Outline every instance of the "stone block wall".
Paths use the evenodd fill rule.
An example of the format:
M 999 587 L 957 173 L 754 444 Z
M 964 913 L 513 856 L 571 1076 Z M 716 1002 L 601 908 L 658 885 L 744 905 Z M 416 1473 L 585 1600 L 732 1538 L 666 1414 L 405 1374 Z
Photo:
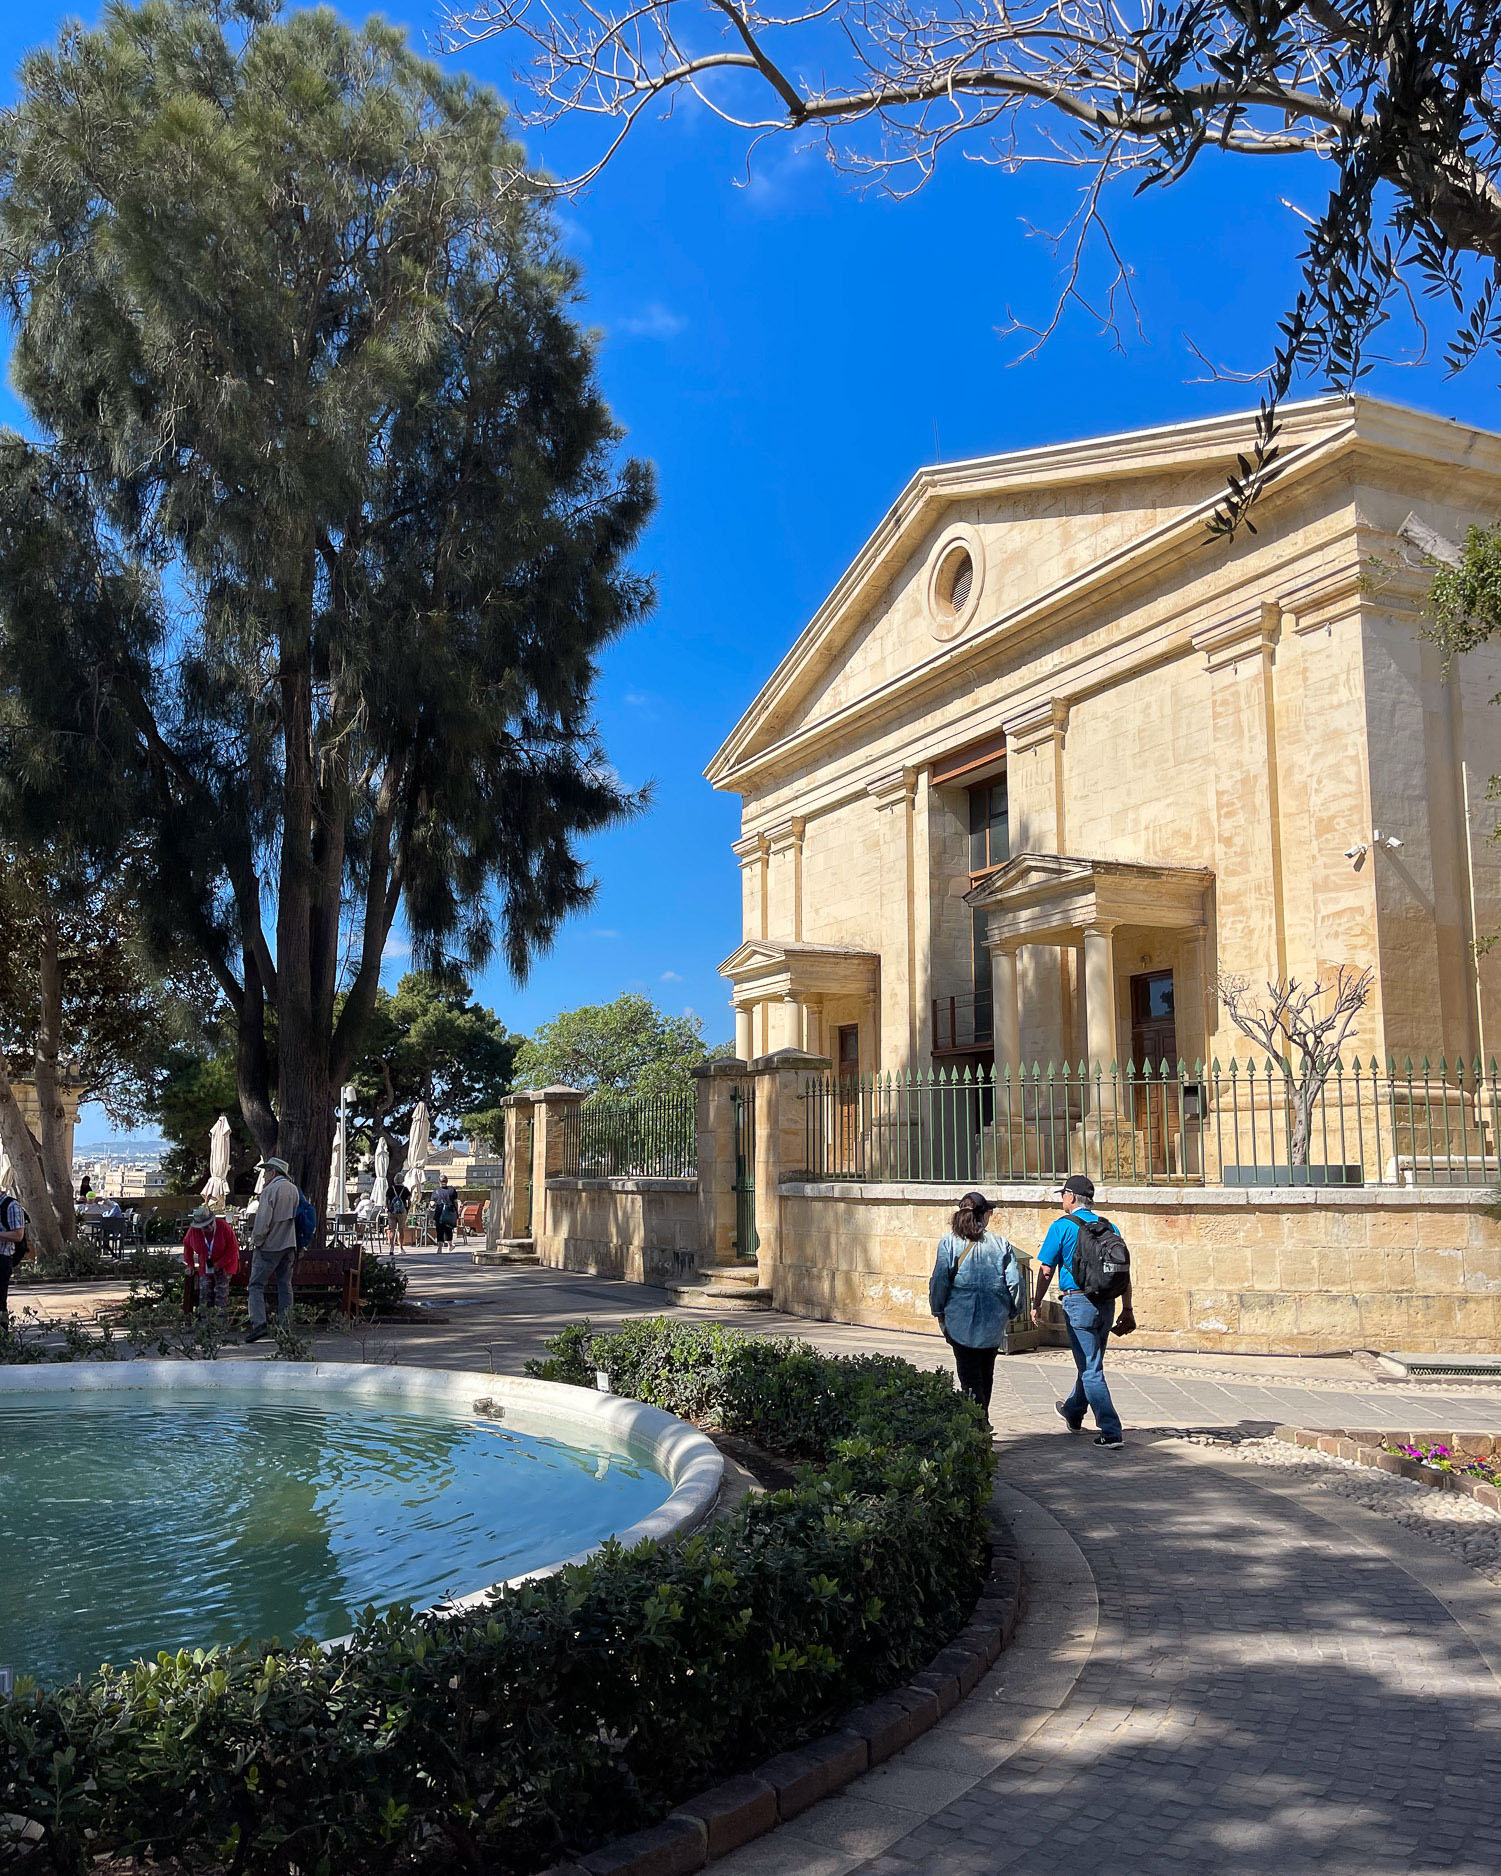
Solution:
M 1356 1348 L 1418 1352 L 1492 1352 L 1501 1347 L 1501 1222 L 1486 1216 L 1484 1191 L 1416 1188 L 1281 1192 L 1139 1187 L 1102 1191 L 1099 1207 L 1117 1222 L 1131 1247 L 1142 1344 L 1255 1353 L 1317 1353 Z M 926 1185 L 783 1184 L 779 1257 L 769 1274 L 776 1307 L 801 1316 L 937 1333 L 925 1301 L 934 1248 L 949 1223 L 955 1196 Z M 1048 1187 L 1002 1187 L 996 1225 L 1026 1253 L 1034 1252 L 1057 1210 Z
M 701 1232 L 697 1178 L 669 1179 L 639 1177 L 584 1179 L 558 1177 L 547 1180 L 544 1216 L 540 1230 L 534 1217 L 534 1247 L 542 1263 L 555 1268 L 652 1285 L 663 1285 L 695 1276 L 700 1262 Z

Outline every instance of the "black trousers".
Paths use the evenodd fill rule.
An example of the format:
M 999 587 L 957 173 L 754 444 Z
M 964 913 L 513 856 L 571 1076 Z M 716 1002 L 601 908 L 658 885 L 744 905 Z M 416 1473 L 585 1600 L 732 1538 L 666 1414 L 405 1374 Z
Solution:
M 950 1341 L 954 1356 L 960 1390 L 988 1410 L 991 1398 L 995 1366 L 998 1352 L 997 1348 L 972 1348 Z
M 8 1291 L 14 1264 L 14 1255 L 0 1255 L 0 1317 L 7 1312 Z

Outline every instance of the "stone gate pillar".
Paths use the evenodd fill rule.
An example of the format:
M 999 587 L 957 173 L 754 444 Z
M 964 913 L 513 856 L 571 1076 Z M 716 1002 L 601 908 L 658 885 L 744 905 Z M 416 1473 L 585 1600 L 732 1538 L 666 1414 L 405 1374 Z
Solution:
M 736 1199 L 734 1189 L 736 1170 L 736 1121 L 732 1091 L 749 1073 L 746 1061 L 732 1058 L 703 1064 L 693 1070 L 696 1098 L 696 1162 L 699 1214 L 699 1268 L 735 1262 Z
M 533 1091 L 532 1174 L 532 1236 L 537 1253 L 544 1263 L 551 1261 L 548 1256 L 549 1222 L 547 1180 L 564 1172 L 565 1118 L 576 1111 L 585 1099 L 584 1091 L 558 1085 Z M 562 1264 L 560 1249 L 556 1261 Z
M 809 1078 L 831 1073 L 831 1059 L 788 1048 L 756 1059 L 752 1064 L 756 1102 L 755 1209 L 758 1244 L 758 1284 L 775 1292 L 775 1270 L 787 1260 L 782 1233 L 781 1180 L 807 1171 L 807 1110 L 803 1087 Z

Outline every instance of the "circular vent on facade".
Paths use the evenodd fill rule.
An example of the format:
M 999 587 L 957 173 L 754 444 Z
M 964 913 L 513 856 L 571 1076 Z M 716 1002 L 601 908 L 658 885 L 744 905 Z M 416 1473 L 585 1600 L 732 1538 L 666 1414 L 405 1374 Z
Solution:
M 930 630 L 940 641 L 954 638 L 968 626 L 977 609 L 985 576 L 985 547 L 978 530 L 964 523 L 949 528 L 938 542 L 929 558 L 924 586 L 924 605 Z
M 961 544 L 953 547 L 944 557 L 939 569 L 936 585 L 937 606 L 940 614 L 953 618 L 963 611 L 974 585 L 974 563 L 968 548 Z
M 954 557 L 954 566 L 949 583 L 948 603 L 954 614 L 962 611 L 972 589 L 974 572 L 973 563 L 967 551 L 961 550 Z

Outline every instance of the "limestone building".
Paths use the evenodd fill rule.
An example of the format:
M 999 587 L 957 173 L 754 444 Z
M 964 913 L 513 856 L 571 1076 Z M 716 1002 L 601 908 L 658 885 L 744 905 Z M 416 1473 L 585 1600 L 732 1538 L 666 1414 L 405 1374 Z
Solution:
M 1448 670 L 1418 630 L 1428 576 L 1399 532 L 1409 515 L 1451 540 L 1501 517 L 1501 437 L 1366 398 L 1309 401 L 1285 411 L 1282 472 L 1233 543 L 1210 536 L 1205 525 L 1253 428 L 1246 414 L 927 468 L 917 473 L 709 765 L 711 783 L 742 796 L 743 942 L 727 961 L 741 1057 L 796 1045 L 832 1057 L 844 1073 L 960 1062 L 1208 1058 L 1244 1048 L 1211 990 L 1218 972 L 1264 979 L 1371 966 L 1378 980 L 1356 1041 L 1362 1052 L 1474 1058 L 1501 1050 L 1501 946 L 1501 861 L 1486 787 L 1501 766 L 1501 654 L 1487 647 Z

